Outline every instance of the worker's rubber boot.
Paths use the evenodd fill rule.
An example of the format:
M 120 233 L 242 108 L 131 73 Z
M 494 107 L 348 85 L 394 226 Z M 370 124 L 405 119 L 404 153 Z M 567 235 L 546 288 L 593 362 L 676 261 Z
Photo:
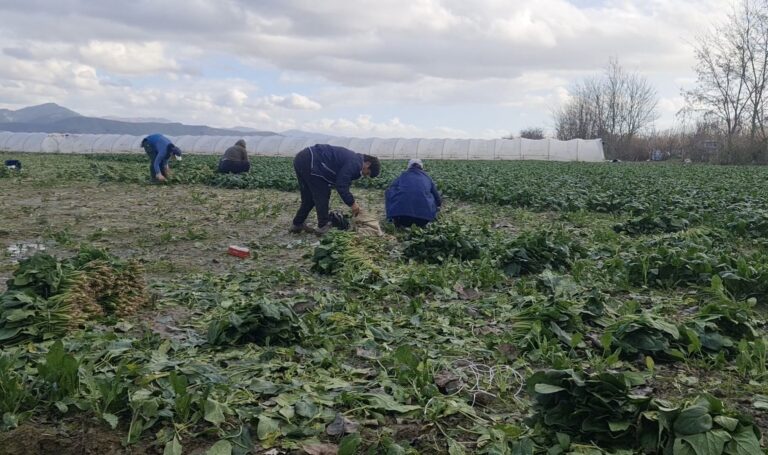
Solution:
M 315 234 L 318 236 L 322 236 L 328 232 L 332 227 L 331 223 L 329 222 L 324 225 L 323 226 L 316 229 L 315 230 Z
M 311 233 L 315 232 L 315 230 L 304 223 L 303 223 L 299 225 L 293 224 L 289 230 L 290 233 L 294 234 L 303 233 L 301 232 Z

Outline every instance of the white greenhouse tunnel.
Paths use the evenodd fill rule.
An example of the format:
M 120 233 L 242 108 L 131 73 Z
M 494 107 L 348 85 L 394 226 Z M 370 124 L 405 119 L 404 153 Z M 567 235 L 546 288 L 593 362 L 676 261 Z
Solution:
M 413 158 L 459 160 L 533 160 L 598 162 L 605 160 L 601 139 L 587 140 L 577 139 L 566 141 L 551 139 L 532 140 L 519 138 L 487 140 L 473 139 L 395 139 L 334 137 L 323 141 L 328 144 L 345 147 L 357 152 L 372 155 L 384 159 L 408 159 Z M 0 151 L 11 152 L 92 154 L 97 153 L 144 153 L 140 145 L 144 136 L 105 134 L 64 134 L 0 132 Z M 167 136 L 185 153 L 193 154 L 220 155 L 239 139 L 246 139 L 248 153 L 255 156 L 293 156 L 302 149 L 318 143 L 317 139 L 297 137 L 273 136 Z

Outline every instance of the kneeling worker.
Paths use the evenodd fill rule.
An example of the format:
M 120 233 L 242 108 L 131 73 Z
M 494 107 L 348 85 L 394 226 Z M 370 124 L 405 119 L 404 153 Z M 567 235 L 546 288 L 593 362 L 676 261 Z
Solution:
M 236 174 L 248 172 L 250 168 L 250 163 L 248 159 L 246 148 L 246 144 L 244 140 L 240 139 L 232 146 L 227 149 L 218 164 L 218 173 L 232 173 Z
M 413 159 L 409 161 L 407 170 L 391 183 L 385 194 L 386 217 L 398 227 L 410 227 L 414 225 L 421 227 L 436 219 L 442 200 L 432 179 L 423 169 L 423 162 L 419 159 Z
M 362 176 L 375 177 L 379 175 L 381 167 L 377 157 L 357 153 L 346 148 L 324 144 L 317 144 L 300 151 L 293 160 L 294 168 L 299 185 L 301 197 L 301 204 L 294 219 L 290 232 L 295 233 L 312 230 L 306 226 L 305 221 L 312 209 L 316 209 L 318 223 L 316 233 L 321 235 L 327 232 L 331 227 L 329 220 L 329 204 L 331 192 L 331 187 L 335 187 L 339 195 L 345 204 L 351 207 L 353 215 L 358 215 L 361 208 L 350 191 L 352 181 L 358 179 Z

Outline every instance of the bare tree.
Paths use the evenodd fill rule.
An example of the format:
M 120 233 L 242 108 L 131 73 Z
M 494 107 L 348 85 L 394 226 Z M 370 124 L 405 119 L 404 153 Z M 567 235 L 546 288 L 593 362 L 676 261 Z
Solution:
M 765 122 L 765 115 L 766 107 L 765 92 L 768 85 L 768 9 L 765 2 L 761 3 L 752 3 L 745 0 L 739 11 L 744 26 L 736 29 L 738 36 L 738 42 L 742 43 L 745 49 L 747 64 L 746 79 L 750 96 L 750 111 L 749 115 L 750 139 L 754 141 L 765 141 L 766 137 Z
M 628 147 L 639 133 L 650 126 L 658 117 L 656 108 L 658 100 L 657 93 L 644 76 L 636 72 L 626 72 L 616 59 L 611 59 L 602 77 L 586 79 L 574 85 L 571 91 L 571 99 L 554 114 L 555 131 L 559 139 L 586 138 L 602 138 L 608 157 L 617 157 Z
M 603 127 L 602 121 L 604 109 L 603 94 L 598 79 L 587 79 L 574 85 L 571 91 L 571 98 L 569 102 L 559 108 L 554 114 L 556 136 L 560 139 L 565 140 L 576 138 L 590 139 L 600 137 Z
M 685 113 L 700 114 L 706 123 L 718 125 L 725 141 L 725 161 L 733 163 L 736 150 L 746 148 L 752 161 L 756 161 L 764 149 L 767 139 L 765 126 L 766 114 L 766 90 L 768 86 L 768 6 L 765 1 L 743 0 L 731 12 L 723 22 L 698 39 L 695 48 L 697 83 L 695 88 L 683 92 L 686 99 Z
M 519 134 L 521 138 L 538 140 L 539 139 L 544 139 L 544 132 L 543 128 L 537 127 L 527 127 L 529 128 L 522 129 Z

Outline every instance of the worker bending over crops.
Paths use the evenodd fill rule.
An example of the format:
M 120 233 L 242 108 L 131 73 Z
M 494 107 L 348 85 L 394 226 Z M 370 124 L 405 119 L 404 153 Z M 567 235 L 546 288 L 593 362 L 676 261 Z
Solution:
M 168 162 L 172 154 L 177 160 L 181 160 L 182 151 L 176 146 L 165 136 L 161 134 L 153 134 L 144 138 L 141 143 L 141 147 L 145 150 L 150 159 L 150 179 L 154 182 L 164 182 L 170 175 L 170 170 Z
M 378 158 L 368 155 L 360 154 L 346 148 L 324 144 L 317 144 L 300 151 L 294 159 L 294 169 L 298 180 L 301 197 L 301 204 L 294 219 L 290 232 L 295 233 L 312 231 L 304 222 L 314 207 L 317 213 L 317 228 L 315 232 L 319 235 L 326 233 L 331 227 L 329 220 L 329 205 L 331 188 L 335 187 L 343 202 L 351 208 L 354 216 L 359 215 L 361 208 L 350 191 L 351 182 L 363 176 L 376 177 L 380 174 L 380 163 Z
M 441 197 L 433 180 L 423 169 L 423 162 L 419 159 L 411 159 L 408 164 L 407 170 L 391 183 L 385 193 L 386 218 L 393 222 L 396 227 L 410 227 L 414 225 L 423 227 L 428 223 L 435 220 L 442 203 Z
M 248 159 L 245 140 L 241 139 L 236 142 L 234 146 L 228 148 L 220 160 L 218 166 L 218 173 L 232 173 L 236 174 L 248 172 L 250 168 L 250 163 Z

